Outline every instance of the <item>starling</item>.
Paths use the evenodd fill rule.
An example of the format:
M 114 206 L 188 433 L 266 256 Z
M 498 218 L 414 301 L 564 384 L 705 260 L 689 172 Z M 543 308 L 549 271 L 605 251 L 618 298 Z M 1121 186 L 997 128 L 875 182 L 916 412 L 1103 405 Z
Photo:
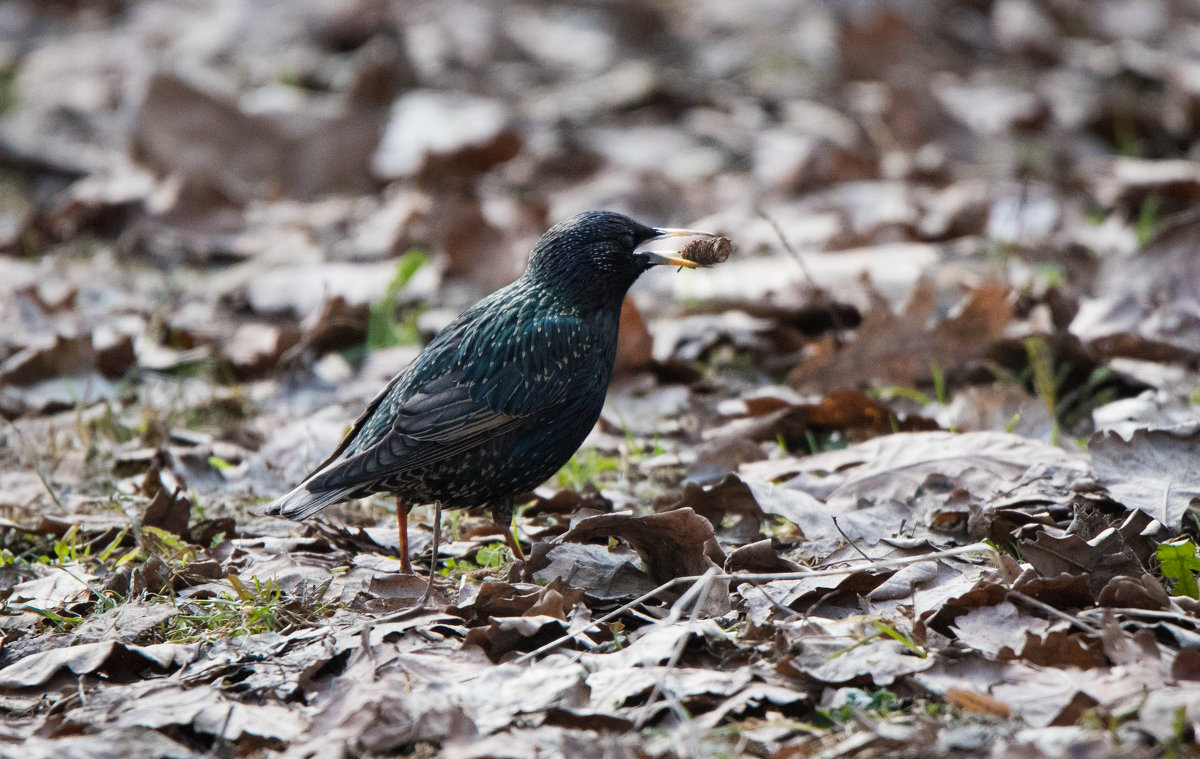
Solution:
M 583 442 L 600 415 L 613 368 L 622 300 L 635 279 L 652 266 L 664 264 L 692 268 L 705 264 L 666 253 L 660 243 L 671 238 L 708 239 L 713 236 L 688 230 L 652 228 L 613 212 L 587 212 L 570 218 L 547 230 L 535 247 L 523 276 L 475 304 L 439 333 L 410 365 L 395 377 L 372 401 L 331 456 L 294 489 L 260 511 L 302 521 L 334 503 L 382 492 L 396 495 L 403 571 L 411 574 L 406 527 L 409 507 L 416 504 L 436 504 L 439 510 L 488 505 L 515 556 L 523 556 L 511 528 L 514 497 L 533 489 L 561 468 Z

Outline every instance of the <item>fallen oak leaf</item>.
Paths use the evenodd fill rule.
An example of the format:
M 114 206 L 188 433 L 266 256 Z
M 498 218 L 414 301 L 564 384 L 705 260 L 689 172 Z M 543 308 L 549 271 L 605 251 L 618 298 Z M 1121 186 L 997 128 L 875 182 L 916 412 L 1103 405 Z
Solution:
M 70 710 L 66 716 L 67 723 L 78 725 L 115 725 L 119 727 L 147 727 L 157 729 L 176 727 L 188 728 L 198 734 L 208 734 L 234 742 L 245 735 L 288 741 L 296 739 L 303 732 L 303 723 L 299 715 L 280 704 L 249 704 L 230 699 L 219 689 L 207 684 L 186 687 L 169 679 L 159 678 L 137 682 L 128 686 L 95 689 L 80 708 Z
M 1171 599 L 1159 581 L 1148 573 L 1144 573 L 1139 577 L 1119 575 L 1109 581 L 1096 597 L 1096 604 L 1100 607 L 1127 608 L 1154 610 L 1165 610 L 1171 606 Z
M 1015 650 L 1021 650 L 1030 634 L 1035 636 L 1049 632 L 1051 624 L 1043 619 L 1025 614 L 1008 600 L 997 604 L 972 609 L 956 619 L 950 627 L 956 638 L 964 645 L 990 660 L 998 659 L 1000 652 L 1006 649 L 1011 653 Z
M 66 735 L 50 739 L 27 737 L 19 743 L 21 759 L 60 759 L 64 757 L 89 757 L 93 759 L 150 759 L 154 757 L 168 757 L 172 759 L 199 759 L 203 755 L 195 752 L 152 729 L 137 726 L 121 728 L 111 727 L 100 732 L 81 735 Z M 2 756 L 8 757 L 14 755 L 6 752 Z
M 783 572 L 797 572 L 801 570 L 800 565 L 781 556 L 777 550 L 773 547 L 771 539 L 765 539 L 740 547 L 729 553 L 726 563 L 726 571 L 731 573 L 740 571 L 756 573 Z
M 1116 529 L 1109 528 L 1091 540 L 1085 540 L 1077 534 L 1053 534 L 1050 528 L 1042 528 L 1032 540 L 1020 540 L 1016 543 L 1024 557 L 1042 577 L 1053 577 L 1063 574 L 1076 574 L 1087 573 L 1093 594 L 1099 593 L 1114 576 L 1140 576 L 1144 569 Z
M 748 417 L 736 419 L 705 432 L 705 439 L 746 438 L 756 441 L 783 441 L 789 449 L 808 445 L 809 436 L 843 432 L 853 439 L 860 439 L 868 435 L 939 430 L 939 426 L 934 420 L 916 415 L 901 416 L 884 404 L 870 398 L 860 391 L 842 388 L 828 393 L 817 403 L 794 403 L 772 398 L 756 398 L 746 402 Z
M 469 584 L 460 594 L 457 605 L 446 611 L 466 620 L 471 625 L 485 624 L 493 618 L 505 618 L 538 615 L 552 616 L 565 621 L 569 610 L 582 601 L 585 590 L 568 587 L 566 581 L 557 578 L 544 586 L 527 583 L 490 582 Z
M 1095 641 L 1089 640 L 1087 634 L 1070 632 L 1061 630 L 1050 630 L 1043 638 L 1029 630 L 1024 630 L 1025 641 L 1018 651 L 1006 646 L 999 650 L 996 657 L 998 661 L 1022 660 L 1040 666 L 1064 668 L 1070 667 L 1084 670 L 1104 666 L 1105 660 L 1104 655 Z
M 609 601 L 639 596 L 655 586 L 655 582 L 636 565 L 637 555 L 635 551 L 625 548 L 611 548 L 606 545 L 540 542 L 535 545 L 527 564 L 527 570 L 535 581 L 550 579 L 556 583 L 564 583 L 583 590 L 589 600 Z
M 875 686 L 887 687 L 900 678 L 928 669 L 934 665 L 934 657 L 916 655 L 908 643 L 891 637 L 880 636 L 865 642 L 842 638 L 808 641 L 799 654 L 785 658 L 775 669 L 779 674 L 792 677 L 803 676 L 822 683 L 833 685 L 850 685 L 862 682 L 872 682 Z

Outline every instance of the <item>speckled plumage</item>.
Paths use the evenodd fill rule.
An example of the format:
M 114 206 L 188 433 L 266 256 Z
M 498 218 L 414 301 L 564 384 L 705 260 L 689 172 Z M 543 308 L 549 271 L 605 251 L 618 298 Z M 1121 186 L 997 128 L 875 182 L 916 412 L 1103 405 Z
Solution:
M 640 244 L 666 234 L 614 213 L 592 212 L 570 218 L 547 231 L 535 248 L 523 277 L 480 301 L 438 334 L 413 363 L 376 396 L 335 452 L 296 488 L 262 510 L 294 519 L 307 519 L 332 503 L 373 493 L 391 493 L 408 503 L 440 503 L 444 509 L 487 504 L 500 524 L 511 519 L 513 497 L 534 488 L 563 466 L 589 433 L 601 413 L 615 357 L 621 303 L 628 288 L 651 265 L 681 261 L 634 251 Z

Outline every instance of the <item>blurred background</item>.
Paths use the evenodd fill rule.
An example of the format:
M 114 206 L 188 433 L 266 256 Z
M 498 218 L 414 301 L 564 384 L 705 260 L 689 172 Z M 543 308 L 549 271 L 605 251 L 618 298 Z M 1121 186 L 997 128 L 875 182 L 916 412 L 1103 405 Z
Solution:
M 730 236 L 736 255 L 709 272 L 651 272 L 626 305 L 620 362 L 624 402 L 614 401 L 608 428 L 692 444 L 731 418 L 745 423 L 737 433 L 767 448 L 891 431 L 889 415 L 915 428 L 1008 429 L 1068 442 L 1099 427 L 1149 418 L 1192 419 L 1200 341 L 1200 223 L 1187 214 L 1200 192 L 1200 6 L 1190 0 L 778 0 L 578 3 L 350 0 L 95 2 L 5 1 L 0 12 L 0 415 L 40 431 L 37 445 L 18 445 L 6 425 L 5 478 L 34 502 L 46 499 L 28 464 L 52 448 L 56 483 L 85 496 L 97 477 L 161 444 L 177 445 L 192 487 L 255 500 L 294 479 L 329 449 L 361 405 L 462 307 L 519 275 L 533 242 L 552 222 L 587 208 L 624 211 L 649 224 L 697 227 Z M 837 390 L 858 392 L 822 422 L 795 409 Z M 102 435 L 57 439 L 42 433 L 79 417 Z
M 1199 735 L 1197 543 L 1165 539 L 1200 524 L 1200 1 L 1143 0 L 0 0 L 0 757 L 137 756 L 945 756 L 1177 756 Z M 449 512 L 438 561 L 431 561 L 433 508 L 416 508 L 408 522 L 418 576 L 400 574 L 394 501 L 379 496 L 340 505 L 303 524 L 253 515 L 251 508 L 288 490 L 333 449 L 366 403 L 460 310 L 519 275 L 534 242 L 552 223 L 589 208 L 622 211 L 647 224 L 717 231 L 733 240 L 733 257 L 706 271 L 648 271 L 625 300 L 616 377 L 599 423 L 566 468 L 516 505 L 531 561 L 512 565 L 488 515 Z M 925 559 L 892 575 L 876 566 L 836 577 L 693 585 L 713 603 L 626 602 L 669 579 L 717 568 L 774 573 L 900 555 Z M 625 609 L 571 655 L 492 669 L 516 654 Z M 928 552 L 987 538 L 1013 554 L 967 563 Z M 408 616 L 428 572 L 440 574 L 436 606 Z

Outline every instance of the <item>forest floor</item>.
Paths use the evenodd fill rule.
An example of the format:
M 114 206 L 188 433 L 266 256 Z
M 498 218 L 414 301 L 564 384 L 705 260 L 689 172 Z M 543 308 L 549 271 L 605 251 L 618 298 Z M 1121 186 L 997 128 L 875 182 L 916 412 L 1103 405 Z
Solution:
M 0 757 L 716 757 L 1138 757 L 1195 755 L 1200 718 L 1200 520 L 1200 8 L 1184 0 L 557 3 L 388 0 L 56 3 L 17 0 L 0 12 Z M 650 271 L 626 300 L 616 376 L 601 421 L 568 466 L 520 502 L 517 523 L 529 560 L 514 564 L 486 513 L 448 512 L 438 561 L 430 566 L 431 510 L 417 507 L 409 519 L 417 576 L 400 574 L 394 504 L 382 497 L 342 504 L 303 524 L 252 514 L 328 455 L 365 403 L 465 306 L 517 276 L 540 232 L 569 214 L 598 207 L 729 236 L 735 254 L 710 271 Z M 416 605 L 431 569 L 437 586 L 430 605 Z

